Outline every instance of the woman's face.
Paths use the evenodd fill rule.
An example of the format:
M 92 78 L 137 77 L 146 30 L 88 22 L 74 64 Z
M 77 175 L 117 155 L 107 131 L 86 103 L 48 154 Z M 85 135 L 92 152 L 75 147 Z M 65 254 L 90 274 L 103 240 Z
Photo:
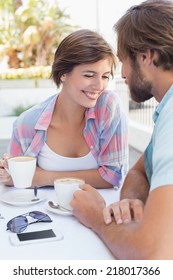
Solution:
M 90 108 L 94 107 L 96 103 L 98 98 L 105 89 L 107 87 L 111 72 L 112 63 L 111 59 L 107 58 L 108 59 L 101 60 L 95 63 L 87 64 L 80 65 L 73 68 L 73 70 L 69 73 L 62 75 L 61 79 L 62 83 L 62 93 L 67 96 L 74 102 L 86 108 Z

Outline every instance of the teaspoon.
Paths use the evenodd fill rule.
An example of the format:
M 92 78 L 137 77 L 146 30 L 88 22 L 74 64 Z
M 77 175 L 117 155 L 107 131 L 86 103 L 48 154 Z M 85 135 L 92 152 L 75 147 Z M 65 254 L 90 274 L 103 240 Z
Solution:
M 37 190 L 38 192 L 37 187 L 34 187 L 34 198 L 30 201 L 34 202 L 35 201 L 39 201 L 40 200 L 37 196 Z
M 61 210 L 66 211 L 72 212 L 70 210 L 62 206 L 61 206 L 58 204 L 52 201 L 48 201 L 49 206 L 52 208 Z

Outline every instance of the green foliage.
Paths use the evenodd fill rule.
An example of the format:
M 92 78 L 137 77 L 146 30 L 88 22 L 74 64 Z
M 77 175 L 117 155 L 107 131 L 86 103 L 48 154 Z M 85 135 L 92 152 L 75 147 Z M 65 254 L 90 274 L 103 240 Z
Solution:
M 35 105 L 24 106 L 21 105 L 17 106 L 15 109 L 14 107 L 13 114 L 15 116 L 19 116 L 20 114 L 34 106 Z
M 62 38 L 75 29 L 76 27 L 68 23 L 70 17 L 66 15 L 64 10 L 60 10 L 58 4 L 58 0 L 49 1 L 45 0 L 8 0 L 4 1 L 0 0 L 0 59 L 2 59 L 5 55 L 8 56 L 8 63 L 10 68 L 26 68 L 34 65 L 38 66 L 43 65 L 51 65 L 53 60 L 54 52 Z

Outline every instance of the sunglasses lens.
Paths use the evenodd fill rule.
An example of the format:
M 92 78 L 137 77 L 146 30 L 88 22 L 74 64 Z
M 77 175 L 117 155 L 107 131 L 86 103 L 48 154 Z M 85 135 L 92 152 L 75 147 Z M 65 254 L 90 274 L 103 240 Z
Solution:
M 7 229 L 15 233 L 19 233 L 25 230 L 28 225 L 28 221 L 26 217 L 24 216 L 18 216 L 10 220 L 7 224 Z
M 35 219 L 38 219 L 39 221 L 50 222 L 52 221 L 48 215 L 39 211 L 33 211 L 29 213 L 29 217 L 30 216 Z
M 37 222 L 52 222 L 52 221 L 48 215 L 43 213 L 39 211 L 34 211 L 18 216 L 10 220 L 7 224 L 7 230 L 9 230 L 15 233 L 19 233 L 24 231 L 27 227 L 29 223 L 30 224 Z M 28 223 L 28 218 L 27 220 L 26 216 L 30 216 L 30 217 L 35 219 L 36 221 Z

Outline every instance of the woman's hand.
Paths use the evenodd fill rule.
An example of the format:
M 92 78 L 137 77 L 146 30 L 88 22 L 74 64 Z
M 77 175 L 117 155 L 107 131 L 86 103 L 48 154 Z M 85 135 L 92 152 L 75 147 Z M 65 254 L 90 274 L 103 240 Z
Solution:
M 120 201 L 113 203 L 107 207 L 104 208 L 103 211 L 104 220 L 106 224 L 110 224 L 113 220 L 118 224 L 126 223 L 130 223 L 133 220 L 139 222 L 142 218 L 143 216 L 144 204 L 141 200 L 137 199 L 124 199 Z
M 6 154 L 4 154 L 2 158 L 1 160 L 0 158 L 0 182 L 5 184 L 7 185 L 11 185 L 13 184 L 12 179 L 9 173 L 6 169 L 7 167 L 8 169 L 8 166 L 7 159 L 10 158 L 10 155 Z

